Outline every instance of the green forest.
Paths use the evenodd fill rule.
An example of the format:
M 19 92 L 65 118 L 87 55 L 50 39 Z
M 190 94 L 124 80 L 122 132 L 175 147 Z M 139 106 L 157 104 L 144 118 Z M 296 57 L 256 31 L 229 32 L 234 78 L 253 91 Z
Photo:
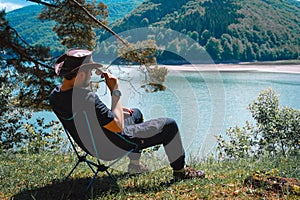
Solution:
M 246 1 L 224 0 L 216 0 L 212 1 L 200 0 L 189 1 L 185 0 L 175 1 L 149 0 L 142 4 L 122 20 L 113 24 L 113 30 L 120 32 L 136 28 L 143 26 L 148 27 L 162 27 L 166 29 L 171 29 L 187 35 L 204 47 L 215 62 L 266 61 L 290 59 L 299 59 L 300 53 L 300 2 L 295 1 L 263 0 Z M 177 52 L 183 51 L 179 48 L 184 45 L 185 41 L 181 41 L 180 38 L 174 38 L 177 47 Z
M 300 53 L 300 2 L 293 0 L 256 0 L 252 1 L 218 0 L 211 1 L 203 0 L 180 0 L 175 2 L 170 0 L 148 0 L 146 1 L 123 1 L 117 3 L 113 1 L 107 1 L 108 9 L 108 23 L 113 30 L 118 33 L 143 27 L 151 28 L 152 27 L 176 31 L 189 37 L 198 43 L 205 49 L 215 62 L 271 61 L 278 60 L 299 59 Z M 36 17 L 42 8 L 39 6 L 32 6 L 21 9 L 8 13 L 7 18 L 11 25 L 16 28 L 24 39 L 31 44 L 40 44 L 46 46 L 50 46 L 52 55 L 59 55 L 63 50 L 63 46 L 61 46 L 55 33 L 51 30 L 54 24 L 54 21 L 41 21 Z M 179 38 L 173 38 L 165 49 L 174 49 L 172 53 L 167 52 L 163 52 L 158 55 L 158 61 L 163 62 L 172 60 L 176 63 L 185 62 L 177 55 L 182 55 L 184 51 L 188 51 L 194 47 L 187 46 L 186 40 Z M 115 55 L 117 51 L 117 44 L 111 43 L 107 43 L 106 39 L 112 35 L 102 29 L 97 29 L 96 33 L 98 48 L 96 45 L 95 49 L 101 49 L 104 59 L 110 55 Z M 170 35 L 155 33 L 161 37 L 154 38 L 158 44 Z M 112 60 L 103 60 L 107 62 Z M 115 13 L 117 8 L 118 14 Z

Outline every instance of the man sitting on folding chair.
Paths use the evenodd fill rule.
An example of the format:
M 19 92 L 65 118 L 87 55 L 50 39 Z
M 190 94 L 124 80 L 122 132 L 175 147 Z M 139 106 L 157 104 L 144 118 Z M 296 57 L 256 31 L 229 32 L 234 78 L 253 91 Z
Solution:
M 55 61 L 55 71 L 57 75 L 64 77 L 62 85 L 56 87 L 52 92 L 50 96 L 50 103 L 54 111 L 59 118 L 74 116 L 83 110 L 88 115 L 88 119 L 93 121 L 91 126 L 83 126 L 80 124 L 84 118 L 79 118 L 79 120 L 64 124 L 65 128 L 70 132 L 75 131 L 79 131 L 79 129 L 89 129 L 98 130 L 97 134 L 101 134 L 106 136 L 108 140 L 121 149 L 126 150 L 130 148 L 120 141 L 119 136 L 138 145 L 135 151 L 129 154 L 130 161 L 128 168 L 128 173 L 140 173 L 146 171 L 139 162 L 141 150 L 157 145 L 163 144 L 164 148 L 173 171 L 174 180 L 178 180 L 192 178 L 203 178 L 205 175 L 203 171 L 198 170 L 185 166 L 185 155 L 178 127 L 175 121 L 169 118 L 162 118 L 152 119 L 144 122 L 142 114 L 139 109 L 131 109 L 123 108 L 121 102 L 121 92 L 119 89 L 119 82 L 117 78 L 111 74 L 101 71 L 102 65 L 93 62 L 91 51 L 80 49 L 73 49 L 68 51 Z M 111 93 L 111 110 L 104 104 L 95 93 L 86 88 L 89 86 L 92 73 L 95 68 L 97 74 L 104 78 Z M 133 123 L 128 125 L 124 125 L 124 120 L 127 116 L 131 117 Z M 115 154 L 108 146 L 103 154 Z M 90 141 L 94 145 L 100 141 Z M 99 129 L 94 129 L 94 125 L 100 127 Z M 99 148 L 105 147 L 105 144 L 99 146 Z M 84 144 L 79 145 L 84 148 Z

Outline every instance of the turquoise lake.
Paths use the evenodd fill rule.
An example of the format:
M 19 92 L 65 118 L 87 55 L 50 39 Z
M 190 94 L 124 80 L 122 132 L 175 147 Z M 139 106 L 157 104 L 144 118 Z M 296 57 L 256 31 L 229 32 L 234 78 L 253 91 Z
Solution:
M 122 100 L 123 106 L 128 107 L 137 107 L 141 109 L 144 114 L 145 120 L 158 117 L 167 117 L 174 118 L 178 123 L 187 153 L 198 154 L 201 158 L 212 151 L 216 144 L 215 136 L 220 134 L 224 135 L 226 130 L 230 127 L 237 126 L 244 126 L 246 120 L 253 122 L 250 111 L 246 108 L 255 100 L 256 100 L 260 92 L 268 88 L 272 88 L 279 96 L 280 105 L 300 109 L 300 74 L 284 73 L 256 72 L 199 72 L 177 71 L 170 71 L 167 78 L 166 84 L 167 90 L 162 92 L 148 93 L 140 88 L 144 76 L 139 73 L 129 70 L 124 73 L 119 72 L 114 74 L 121 78 L 121 89 L 123 93 Z M 100 84 L 99 94 L 101 99 L 106 103 L 110 104 L 110 95 L 107 94 L 103 96 L 105 92 L 104 86 Z M 49 119 L 55 119 L 54 114 L 42 112 Z M 130 81 L 123 81 L 130 74 Z

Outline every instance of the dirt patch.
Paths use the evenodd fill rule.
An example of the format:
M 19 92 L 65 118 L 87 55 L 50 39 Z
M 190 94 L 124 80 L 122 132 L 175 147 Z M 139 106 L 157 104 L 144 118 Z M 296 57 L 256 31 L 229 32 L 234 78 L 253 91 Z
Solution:
M 263 172 L 256 172 L 252 174 L 254 175 L 249 176 L 244 180 L 244 184 L 249 187 L 258 188 L 264 188 L 267 190 L 271 190 L 275 192 L 282 193 L 291 193 L 300 196 L 300 181 L 295 178 L 288 178 L 277 176 L 270 175 L 269 173 Z

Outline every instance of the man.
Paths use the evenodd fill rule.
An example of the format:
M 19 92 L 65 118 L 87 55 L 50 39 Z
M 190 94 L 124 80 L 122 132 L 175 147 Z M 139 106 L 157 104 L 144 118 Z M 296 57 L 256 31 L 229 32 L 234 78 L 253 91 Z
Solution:
M 163 144 L 164 148 L 173 171 L 173 175 L 176 180 L 191 178 L 203 178 L 205 175 L 203 171 L 196 170 L 190 167 L 185 167 L 185 155 L 178 127 L 175 121 L 169 118 L 161 118 L 149 120 L 144 122 L 142 114 L 138 109 L 128 109 L 122 107 L 121 98 L 121 92 L 119 89 L 119 80 L 111 74 L 101 71 L 102 65 L 93 62 L 91 51 L 80 49 L 73 49 L 68 51 L 55 62 L 55 70 L 56 74 L 64 77 L 62 85 L 56 87 L 52 92 L 50 96 L 50 103 L 55 113 L 62 122 L 65 127 L 72 135 L 75 141 L 85 150 L 87 150 L 82 141 L 85 138 L 91 138 L 86 133 L 88 129 L 93 129 L 91 132 L 97 131 L 96 137 L 102 135 L 101 141 L 91 141 L 87 139 L 86 143 L 90 143 L 95 149 L 91 154 L 96 155 L 100 147 L 103 148 L 102 154 L 107 154 L 105 158 L 110 159 L 117 155 L 117 148 L 127 150 L 131 148 L 119 139 L 121 138 L 133 144 L 137 147 L 133 153 L 129 154 L 130 162 L 128 168 L 129 173 L 138 173 L 144 171 L 143 167 L 139 164 L 140 152 L 144 149 L 156 145 Z M 109 109 L 99 98 L 96 94 L 85 88 L 89 87 L 92 69 L 97 69 L 96 73 L 104 78 L 111 93 L 111 108 Z M 131 122 L 124 125 L 124 117 Z M 85 117 L 80 118 L 78 113 L 83 113 Z M 98 142 L 102 144 L 97 146 Z M 79 120 L 74 120 L 79 117 Z M 83 124 L 90 124 L 87 126 Z M 81 134 L 78 132 L 85 132 Z

